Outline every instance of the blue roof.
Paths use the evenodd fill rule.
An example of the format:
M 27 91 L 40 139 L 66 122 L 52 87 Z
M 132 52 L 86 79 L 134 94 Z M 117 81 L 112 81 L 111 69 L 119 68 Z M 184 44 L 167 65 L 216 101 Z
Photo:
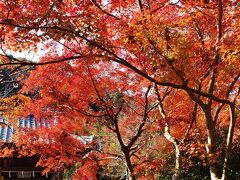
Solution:
M 34 117 L 33 115 L 30 115 L 26 118 L 19 118 L 17 124 L 18 127 L 20 128 L 24 128 L 35 129 L 41 126 L 42 127 L 50 128 L 51 124 L 51 122 L 46 120 L 37 121 Z M 13 137 L 14 134 L 16 134 L 17 130 L 3 118 L 0 117 L 0 124 L 1 122 L 0 129 L 0 142 L 9 143 L 14 142 Z M 85 144 L 89 143 L 93 141 L 94 136 L 81 136 L 70 134 L 73 138 L 75 138 Z M 57 123 L 56 121 L 52 123 L 54 124 Z
M 0 118 L 0 124 L 1 122 L 0 129 L 0 141 L 9 143 L 13 141 L 13 136 L 16 132 L 16 129 L 3 118 Z M 40 126 L 39 125 L 38 121 L 37 123 L 33 116 L 28 116 L 28 117 L 24 119 L 22 118 L 18 119 L 17 126 L 20 128 L 28 128 L 35 129 Z

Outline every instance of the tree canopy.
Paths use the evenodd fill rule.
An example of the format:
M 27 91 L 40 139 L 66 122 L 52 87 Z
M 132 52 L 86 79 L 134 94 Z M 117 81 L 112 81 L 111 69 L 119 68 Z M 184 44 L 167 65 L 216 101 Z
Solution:
M 41 157 L 39 164 L 46 167 L 46 171 L 70 169 L 75 172 L 74 177 L 78 179 L 98 176 L 112 178 L 130 177 L 132 179 L 156 179 L 162 177 L 165 167 L 174 180 L 186 176 L 189 172 L 193 173 L 198 167 L 211 171 L 201 176 L 224 180 L 237 174 L 236 166 L 229 165 L 234 161 L 233 156 L 238 156 L 235 152 L 239 147 L 239 125 L 240 41 L 240 3 L 235 0 L 200 1 L 190 0 L 181 0 L 177 1 L 165 0 L 154 1 L 132 0 L 125 1 L 111 0 L 30 0 L 4 0 L 0 2 L 1 50 L 1 68 L 9 68 L 9 72 L 2 77 L 0 84 L 5 83 L 13 72 L 31 70 L 29 77 L 25 78 L 20 94 L 31 99 L 22 104 L 22 116 L 33 114 L 38 121 L 49 121 L 50 126 L 44 126 L 36 130 L 28 130 L 26 134 L 29 138 L 19 138 L 19 145 L 23 147 L 23 152 L 40 153 Z M 17 58 L 12 52 L 40 53 L 40 59 Z M 75 139 L 83 136 L 95 136 L 94 140 L 88 144 Z

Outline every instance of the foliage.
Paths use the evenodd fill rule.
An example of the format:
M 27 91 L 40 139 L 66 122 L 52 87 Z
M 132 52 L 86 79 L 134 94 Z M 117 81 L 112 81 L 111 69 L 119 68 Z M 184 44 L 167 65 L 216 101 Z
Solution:
M 174 1 L 131 0 L 125 1 L 79 0 L 36 0 L 28 1 L 2 0 L 0 4 L 1 47 L 2 51 L 0 66 L 12 69 L 8 76 L 18 70 L 33 69 L 32 73 L 26 81 L 21 93 L 32 98 L 20 110 L 23 117 L 32 113 L 42 126 L 35 131 L 27 130 L 24 137 L 19 137 L 19 144 L 28 152 L 41 154 L 39 165 L 46 167 L 46 171 L 68 169 L 79 163 L 83 164 L 75 177 L 82 178 L 89 176 L 96 178 L 96 172 L 107 166 L 114 167 L 116 163 L 120 163 L 121 177 L 125 174 L 133 179 L 149 178 L 156 179 L 167 161 L 168 157 L 175 148 L 175 168 L 169 167 L 177 177 L 180 169 L 187 172 L 192 168 L 205 166 L 210 169 L 210 177 L 213 179 L 227 176 L 230 167 L 231 151 L 237 143 L 236 137 L 239 133 L 239 108 L 240 65 L 239 60 L 240 22 L 239 18 L 240 6 L 238 1 L 227 0 L 209 1 L 184 0 Z M 11 56 L 8 52 L 39 52 L 40 48 L 43 51 L 39 60 L 32 61 Z M 76 139 L 82 136 L 94 136 L 97 140 L 86 144 Z M 227 132 L 223 135 L 221 130 L 227 126 Z M 218 166 L 223 162 L 223 167 Z M 224 143 L 220 143 L 221 138 Z

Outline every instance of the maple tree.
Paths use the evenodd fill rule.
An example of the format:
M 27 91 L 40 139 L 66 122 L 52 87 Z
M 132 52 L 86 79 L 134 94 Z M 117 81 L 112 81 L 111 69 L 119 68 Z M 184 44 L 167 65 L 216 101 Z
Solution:
M 105 64 L 97 64 L 85 67 L 82 62 L 75 62 L 74 66 L 68 63 L 56 65 L 50 65 L 39 67 L 36 71 L 32 73 L 25 85 L 23 91 L 27 90 L 38 91 L 40 97 L 33 99 L 33 103 L 37 103 L 40 106 L 31 106 L 27 107 L 27 113 L 35 113 L 36 119 L 57 119 L 58 123 L 51 127 L 48 131 L 42 129 L 34 130 L 27 136 L 33 137 L 33 142 L 23 141 L 30 138 L 23 138 L 20 144 L 24 144 L 30 149 L 35 149 L 42 154 L 43 164 L 49 168 L 45 170 L 57 170 L 53 168 L 65 168 L 59 161 L 60 155 L 55 157 L 54 152 L 60 153 L 62 157 L 66 158 L 71 162 L 64 162 L 66 166 L 82 161 L 80 157 L 73 158 L 69 158 L 70 156 L 74 157 L 79 148 L 76 141 L 65 140 L 60 136 L 57 140 L 59 132 L 64 132 L 69 136 L 74 133 L 80 137 L 83 135 L 87 136 L 94 135 L 103 144 L 101 149 L 98 149 L 92 145 L 86 144 L 86 148 L 91 149 L 87 158 L 91 157 L 90 162 L 97 161 L 97 165 L 103 168 L 111 159 L 119 161 L 126 164 L 128 176 L 134 179 L 136 175 L 141 176 L 145 176 L 142 168 L 149 165 L 152 172 L 148 172 L 148 176 L 155 176 L 152 173 L 162 165 L 163 160 L 158 159 L 155 151 L 157 144 L 152 144 L 151 136 L 154 136 L 153 126 L 157 126 L 149 114 L 156 108 L 156 104 L 150 104 L 149 96 L 150 87 L 146 87 L 147 90 L 142 90 L 143 86 L 138 86 L 134 88 L 135 92 L 129 92 L 129 86 L 133 87 L 145 81 L 131 73 L 128 75 L 109 63 L 107 67 L 111 65 L 113 70 L 108 71 L 108 75 L 98 71 L 107 68 Z M 54 143 L 49 142 L 49 152 L 45 150 L 46 146 L 41 140 L 45 133 Z M 54 68 L 62 70 L 53 76 L 48 73 L 44 76 L 41 72 L 45 72 L 49 67 L 52 71 Z M 66 144 L 74 149 L 66 154 L 60 150 L 68 148 L 58 147 Z M 132 77 L 130 76 L 134 76 L 135 81 L 131 81 L 132 85 L 126 86 L 125 81 Z M 81 173 L 85 172 L 84 168 L 82 166 L 79 171 Z M 81 157 L 87 156 L 83 151 Z M 42 76 L 40 81 L 32 81 L 41 78 L 38 76 Z M 56 158 L 56 164 L 52 161 Z M 60 145 L 55 147 L 56 142 Z M 87 161 L 86 165 L 92 164 Z M 59 83 L 60 80 L 65 83 Z M 147 133 L 151 130 L 153 133 Z M 40 151 L 42 145 L 43 151 Z M 113 74 L 115 78 L 112 80 Z M 149 155 L 149 158 L 144 157 Z M 36 136 L 41 139 L 35 138 Z
M 52 65 L 47 69 L 41 67 L 33 73 L 32 77 L 27 81 L 32 87 L 36 87 L 35 81 L 42 81 L 41 87 L 49 90 L 44 93 L 45 99 L 40 95 L 43 101 L 34 101 L 37 105 L 34 112 L 37 118 L 41 116 L 43 105 L 49 104 L 46 112 L 50 116 L 56 112 L 47 110 L 52 107 L 58 105 L 65 110 L 64 102 L 73 96 L 76 101 L 82 97 L 97 91 L 94 87 L 82 89 L 76 93 L 65 94 L 70 87 L 74 87 L 78 78 L 88 78 L 87 82 L 92 82 L 90 73 L 87 77 L 72 76 L 73 72 L 81 70 L 80 65 L 86 67 L 95 66 L 94 74 L 98 73 L 103 85 L 117 85 L 107 78 L 110 70 L 114 65 L 123 70 L 110 75 L 114 78 L 119 78 L 116 73 L 123 74 L 128 73 L 125 85 L 119 80 L 119 86 L 125 86 L 132 93 L 148 87 L 146 81 L 158 87 L 161 92 L 167 87 L 172 88 L 178 94 L 182 94 L 182 102 L 185 106 L 185 111 L 189 108 L 193 110 L 196 121 L 201 122 L 206 128 L 207 139 L 206 144 L 206 151 L 211 179 L 227 178 L 229 167 L 229 162 L 234 136 L 234 129 L 238 118 L 239 94 L 239 77 L 240 73 L 239 54 L 239 29 L 240 25 L 239 14 L 240 2 L 231 0 L 203 1 L 186 1 L 182 0 L 176 1 L 141 1 L 114 1 L 78 0 L 72 1 L 68 0 L 62 1 L 45 0 L 40 2 L 36 0 L 30 2 L 23 0 L 19 1 L 7 0 L 1 2 L 0 24 L 2 28 L 1 35 L 1 47 L 4 53 L 8 49 L 15 51 L 36 51 L 40 43 L 42 45 L 42 49 L 46 51 L 39 62 L 13 58 L 11 62 L 1 62 L 2 67 L 9 65 L 19 68 L 30 66 Z M 217 143 L 219 126 L 229 126 L 228 135 L 225 139 L 225 147 L 220 148 Z M 65 76 L 74 81 L 69 88 L 63 80 Z M 57 87 L 51 87 L 45 77 L 51 76 L 55 79 L 51 84 Z M 175 127 L 170 124 L 178 121 L 174 118 L 169 118 L 170 130 Z M 162 107 L 170 106 L 173 111 L 174 103 L 165 102 Z M 135 83 L 134 78 L 138 76 L 142 78 L 141 83 Z M 221 161 L 219 152 L 225 152 L 225 159 Z M 180 101 L 172 93 L 169 98 L 174 98 L 176 102 Z M 82 107 L 88 107 L 88 101 L 83 101 Z M 54 94 L 60 94 L 62 99 L 56 99 Z M 93 103 L 104 103 L 95 98 Z M 63 71 L 67 68 L 72 70 L 67 74 Z M 192 122 L 186 121 L 185 127 L 192 124 Z M 189 114 L 179 111 L 179 116 Z M 75 103 L 71 108 L 77 108 L 79 104 Z M 218 167 L 220 163 L 224 163 L 223 169 Z M 9 58 L 8 54 L 3 54 L 3 58 Z M 110 64 L 110 68 L 100 66 Z M 176 136 L 181 139 L 182 135 L 178 134 Z M 96 104 L 91 104 L 103 110 Z M 49 89 L 50 87 L 55 89 L 54 91 Z M 101 92 L 104 87 L 100 87 Z M 58 117 L 60 122 L 62 117 Z M 161 117 L 157 117 L 163 121 Z

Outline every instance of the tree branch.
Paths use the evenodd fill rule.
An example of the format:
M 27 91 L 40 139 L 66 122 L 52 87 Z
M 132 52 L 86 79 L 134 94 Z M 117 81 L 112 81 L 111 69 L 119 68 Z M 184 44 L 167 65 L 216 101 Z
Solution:
M 102 8 L 99 4 L 96 4 L 98 3 L 94 0 L 90 0 L 97 8 L 105 14 L 116 19 L 117 20 L 122 20 L 120 18 L 112 14 L 111 14 L 103 9 Z
M 149 86 L 145 94 L 145 102 L 144 113 L 142 122 L 138 128 L 137 131 L 136 135 L 133 136 L 130 141 L 128 145 L 126 146 L 129 148 L 131 148 L 133 145 L 141 135 L 143 131 L 143 128 L 146 122 L 148 115 L 148 94 L 151 88 L 151 86 Z

